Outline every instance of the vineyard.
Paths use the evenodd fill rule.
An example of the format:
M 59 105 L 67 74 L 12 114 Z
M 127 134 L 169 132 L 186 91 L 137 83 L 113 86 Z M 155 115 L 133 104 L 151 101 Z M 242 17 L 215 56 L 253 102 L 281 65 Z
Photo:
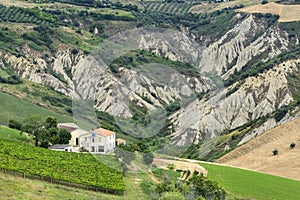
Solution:
M 4 21 L 7 21 L 21 23 L 31 23 L 44 25 L 48 26 L 52 24 L 56 23 L 57 19 L 55 17 L 48 13 L 42 11 L 36 8 L 28 9 L 30 8 L 11 7 L 7 7 L 3 5 L 0 4 L 0 19 Z
M 171 19 L 172 16 L 171 16 L 168 14 L 156 12 L 149 13 L 145 14 L 145 13 L 134 12 L 134 14 L 139 24 L 146 25 L 156 25 L 169 24 L 173 24 L 172 20 Z
M 123 182 L 123 178 L 120 171 L 110 168 L 100 163 L 90 154 L 69 153 L 56 151 L 52 151 L 47 149 L 37 148 L 30 145 L 6 140 L 0 139 L 0 168 L 2 168 L 28 174 L 46 177 L 71 183 L 76 183 L 101 189 L 112 190 L 116 192 L 123 192 L 125 187 Z
M 160 2 L 151 1 L 147 2 L 144 2 L 144 5 L 147 12 L 157 12 L 170 14 L 179 15 L 184 15 L 188 12 L 191 7 L 191 5 L 190 3 L 186 3 L 180 2 L 182 3 L 176 2 L 168 2 L 170 3 L 164 2 Z

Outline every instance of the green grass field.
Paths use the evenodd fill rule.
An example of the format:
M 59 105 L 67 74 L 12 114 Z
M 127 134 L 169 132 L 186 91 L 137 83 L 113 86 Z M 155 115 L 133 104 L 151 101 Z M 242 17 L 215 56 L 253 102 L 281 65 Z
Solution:
M 144 194 L 140 188 L 140 180 L 148 180 L 149 178 L 147 174 L 128 174 L 124 179 L 126 187 L 125 192 L 125 196 L 107 194 L 69 187 L 53 184 L 48 183 L 37 180 L 24 179 L 19 177 L 15 177 L 11 175 L 7 175 L 1 172 L 0 173 L 0 196 L 1 200 L 13 200 L 28 199 L 35 200 L 39 199 L 48 200 L 71 200 L 69 199 L 76 200 L 130 200 L 134 199 L 139 200 L 139 199 L 148 200 L 149 198 Z
M 228 194 L 228 198 L 238 198 L 258 200 L 298 200 L 300 196 L 300 182 L 293 180 L 271 175 L 241 169 L 216 165 L 212 164 L 207 164 L 201 163 L 200 165 L 208 170 L 208 178 L 212 180 L 217 181 L 221 187 L 225 189 Z
M 11 141 L 21 142 L 25 142 L 26 143 L 31 141 L 31 139 L 24 134 L 20 134 L 20 131 L 12 129 L 9 128 L 4 126 L 0 126 L 0 138 L 3 139 Z
M 25 119 L 28 115 L 40 115 L 44 117 L 51 116 L 53 116 L 57 118 L 59 122 L 72 122 L 73 120 L 71 116 L 62 115 L 46 109 L 39 106 L 35 104 L 33 104 L 24 100 L 19 99 L 13 96 L 0 92 L 0 124 L 8 124 L 9 119 L 14 119 L 21 120 Z

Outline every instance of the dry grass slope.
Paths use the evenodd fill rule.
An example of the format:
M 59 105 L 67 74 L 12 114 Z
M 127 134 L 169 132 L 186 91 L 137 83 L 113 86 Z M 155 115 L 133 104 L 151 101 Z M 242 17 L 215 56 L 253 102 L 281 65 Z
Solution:
M 219 163 L 239 167 L 245 168 L 271 174 L 289 178 L 297 180 L 300 180 L 300 118 L 292 121 L 265 132 L 261 135 L 255 138 L 249 142 L 237 148 L 228 154 L 222 157 L 215 162 Z M 274 149 L 278 149 L 280 155 L 273 156 L 272 152 Z M 295 142 L 296 146 L 294 149 L 290 149 L 290 144 Z
M 216 10 L 219 10 L 224 8 L 231 7 L 243 4 L 246 7 L 250 6 L 257 5 L 261 4 L 261 0 L 233 0 L 235 1 L 231 1 L 219 3 L 209 3 L 205 2 L 194 6 L 189 10 L 194 13 L 199 13 L 212 12 Z M 273 2 L 277 0 L 269 0 L 269 2 Z
M 238 10 L 242 12 L 253 13 L 268 13 L 277 14 L 280 16 L 279 21 L 280 22 L 287 22 L 296 21 L 300 20 L 300 5 L 283 5 L 272 2 L 267 4 L 262 5 L 262 4 L 251 6 L 240 9 Z

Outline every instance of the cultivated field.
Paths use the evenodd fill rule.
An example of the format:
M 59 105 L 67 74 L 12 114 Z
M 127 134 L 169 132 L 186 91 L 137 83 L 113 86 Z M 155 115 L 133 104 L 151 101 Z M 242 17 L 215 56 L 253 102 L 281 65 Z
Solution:
M 228 165 L 236 166 L 271 174 L 289 178 L 297 180 L 300 180 L 300 118 L 295 120 L 287 123 L 265 132 L 261 135 L 247 143 L 237 148 L 228 154 L 220 158 L 216 162 Z M 279 155 L 274 156 L 271 152 L 275 149 L 279 150 Z M 290 149 L 290 144 L 295 142 L 296 146 L 294 149 Z
M 251 200 L 298 200 L 300 195 L 300 182 L 293 180 L 281 177 L 265 174 L 247 170 L 224 166 L 220 166 L 215 164 L 210 164 L 200 163 L 208 172 L 208 178 L 212 180 L 217 181 L 220 186 L 225 189 L 228 194 L 227 199 L 236 199 L 234 198 Z
M 256 5 L 244 8 L 239 9 L 239 11 L 243 12 L 254 13 L 268 13 L 277 14 L 280 16 L 279 21 L 280 22 L 287 22 L 296 21 L 300 20 L 300 5 L 285 5 L 274 3 L 272 3 L 274 2 L 263 5 Z
M 261 0 L 236 0 L 232 1 L 219 3 L 202 3 L 198 5 L 193 6 L 190 10 L 191 12 L 196 13 L 201 13 L 212 12 L 216 10 L 220 10 L 228 7 L 232 7 L 237 6 L 242 4 L 246 7 L 248 6 L 259 5 L 261 4 Z M 273 2 L 277 0 L 269 0 L 269 2 Z

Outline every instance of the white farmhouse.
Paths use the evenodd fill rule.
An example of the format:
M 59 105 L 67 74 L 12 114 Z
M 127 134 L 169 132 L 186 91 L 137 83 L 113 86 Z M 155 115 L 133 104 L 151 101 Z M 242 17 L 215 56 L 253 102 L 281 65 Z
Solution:
M 78 136 L 78 142 L 80 147 L 83 147 L 91 153 L 101 153 L 105 154 L 113 152 L 115 149 L 116 139 L 115 141 L 116 136 L 116 133 L 102 128 L 97 128 L 99 129 L 91 130 L 90 132 Z
M 83 148 L 82 147 L 91 153 L 101 153 L 105 154 L 113 152 L 115 148 L 116 144 L 116 133 L 102 128 L 99 128 L 94 130 L 88 131 L 84 130 L 79 127 L 74 123 L 59 123 L 58 126 L 58 130 L 64 129 L 68 130 L 71 134 L 71 138 L 69 142 L 69 144 L 73 146 L 75 151 L 79 152 L 79 148 Z

